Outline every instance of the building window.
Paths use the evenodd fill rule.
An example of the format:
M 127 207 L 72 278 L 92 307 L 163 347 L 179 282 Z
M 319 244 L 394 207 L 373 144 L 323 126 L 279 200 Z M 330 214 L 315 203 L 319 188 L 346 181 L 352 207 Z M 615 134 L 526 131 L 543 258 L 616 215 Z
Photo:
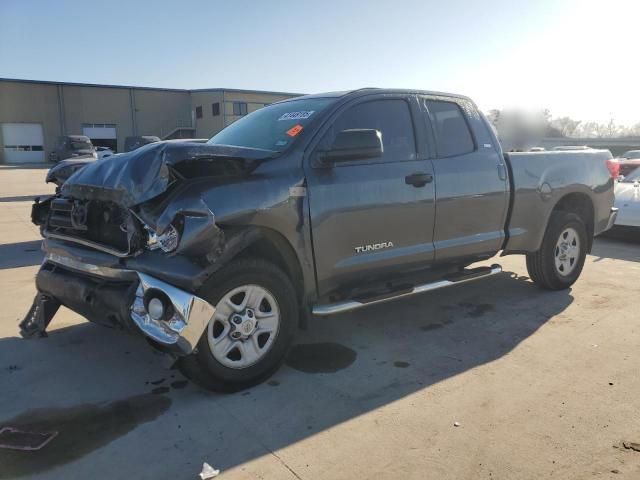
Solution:
M 90 123 L 83 123 L 81 128 L 116 128 L 116 124 Z
M 6 145 L 4 148 L 9 151 L 43 151 L 43 147 L 40 145 Z
M 212 103 L 212 116 L 219 116 L 220 114 L 220 103 L 216 102 L 217 103 Z
M 203 116 L 202 106 L 197 106 L 195 110 L 196 118 L 201 119 Z
M 247 103 L 245 102 L 233 102 L 233 114 L 236 116 L 242 116 L 247 114 L 248 110 Z

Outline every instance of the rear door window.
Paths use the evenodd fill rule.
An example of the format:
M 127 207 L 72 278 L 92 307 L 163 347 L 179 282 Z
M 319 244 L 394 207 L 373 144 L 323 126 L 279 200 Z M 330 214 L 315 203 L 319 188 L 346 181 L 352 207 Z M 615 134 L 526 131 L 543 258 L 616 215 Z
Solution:
M 461 155 L 475 151 L 475 145 L 469 127 L 462 111 L 456 103 L 452 102 L 432 100 L 425 100 L 425 104 L 428 110 L 436 139 L 439 157 L 449 157 Z
M 381 132 L 384 152 L 382 157 L 375 160 L 384 162 L 414 160 L 416 156 L 416 147 L 412 121 L 408 103 L 402 99 L 386 99 L 384 100 L 374 100 L 358 104 L 350 108 L 338 117 L 322 139 L 322 146 L 327 148 L 332 145 L 336 135 L 343 130 L 354 129 L 375 129 Z

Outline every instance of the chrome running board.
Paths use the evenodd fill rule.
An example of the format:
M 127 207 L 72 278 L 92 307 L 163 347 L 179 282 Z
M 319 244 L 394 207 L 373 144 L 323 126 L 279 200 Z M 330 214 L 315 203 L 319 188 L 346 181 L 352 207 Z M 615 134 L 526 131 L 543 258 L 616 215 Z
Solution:
M 414 286 L 409 290 L 403 290 L 399 292 L 392 292 L 387 296 L 382 297 L 378 296 L 371 299 L 351 300 L 322 305 L 315 305 L 312 309 L 312 314 L 320 316 L 327 316 L 350 311 L 367 306 L 401 298 L 417 294 L 444 288 L 482 278 L 485 278 L 502 272 L 502 266 L 495 264 L 488 267 L 480 267 L 470 270 L 464 271 L 459 274 L 452 275 L 441 280 L 429 283 Z

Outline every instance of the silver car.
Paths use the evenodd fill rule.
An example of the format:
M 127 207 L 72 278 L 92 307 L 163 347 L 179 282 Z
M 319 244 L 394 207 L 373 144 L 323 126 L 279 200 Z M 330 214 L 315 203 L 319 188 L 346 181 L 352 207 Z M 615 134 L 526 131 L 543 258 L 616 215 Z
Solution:
M 617 226 L 636 227 L 640 227 L 640 168 L 636 168 L 616 185 L 615 190 L 615 205 L 619 210 L 615 225 Z

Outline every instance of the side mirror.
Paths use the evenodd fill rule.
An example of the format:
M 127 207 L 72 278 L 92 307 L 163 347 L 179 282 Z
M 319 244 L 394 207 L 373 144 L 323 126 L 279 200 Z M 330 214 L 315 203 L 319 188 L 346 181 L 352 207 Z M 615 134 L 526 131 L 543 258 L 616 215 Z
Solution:
M 321 151 L 319 157 L 322 162 L 329 163 L 352 160 L 381 157 L 383 154 L 383 149 L 382 136 L 380 131 L 373 129 L 351 129 L 341 131 L 336 137 L 334 142 L 330 149 L 325 151 Z

